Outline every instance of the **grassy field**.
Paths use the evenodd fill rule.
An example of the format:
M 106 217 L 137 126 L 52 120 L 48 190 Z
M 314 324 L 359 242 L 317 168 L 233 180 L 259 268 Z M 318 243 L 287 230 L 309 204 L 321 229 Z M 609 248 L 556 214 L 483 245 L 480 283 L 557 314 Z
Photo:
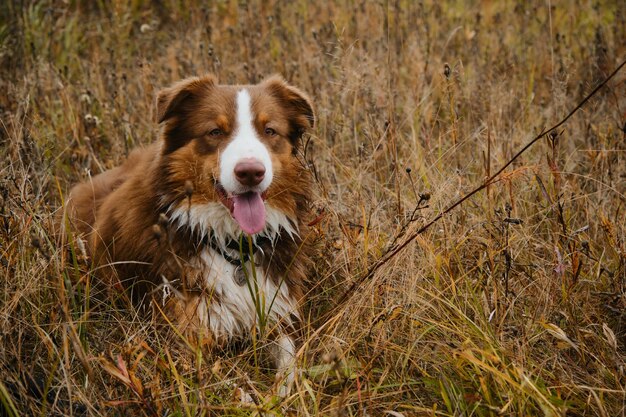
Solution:
M 511 165 L 497 181 L 442 218 L 372 274 L 368 270 L 440 212 L 505 164 L 522 146 L 561 118 L 626 58 L 626 20 L 621 1 L 354 1 L 208 1 L 204 6 L 179 0 L 41 1 L 8 0 L 0 8 L 0 416 L 166 416 L 255 415 L 350 416 L 626 416 L 626 69 L 620 72 L 555 134 L 539 141 Z M 112 305 L 91 293 L 93 273 L 87 258 L 69 255 L 53 238 L 54 219 L 71 184 L 119 164 L 133 147 L 156 140 L 155 97 L 157 90 L 181 78 L 207 72 L 215 73 L 222 83 L 251 83 L 278 72 L 312 96 L 319 119 L 303 155 L 314 173 L 317 256 L 306 307 L 307 325 L 298 359 L 302 373 L 291 396 L 282 400 L 273 394 L 273 375 L 248 344 L 208 354 L 160 334 L 130 306 Z M 241 388 L 253 396 L 255 404 L 240 404 Z

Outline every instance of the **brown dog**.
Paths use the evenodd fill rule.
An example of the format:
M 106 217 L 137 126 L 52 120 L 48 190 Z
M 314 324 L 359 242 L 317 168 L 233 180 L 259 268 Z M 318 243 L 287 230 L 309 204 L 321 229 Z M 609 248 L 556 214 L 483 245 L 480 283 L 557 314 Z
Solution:
M 132 152 L 125 163 L 72 188 L 66 207 L 67 218 L 72 229 L 87 240 L 87 249 L 102 277 L 116 276 L 139 304 L 149 300 L 184 331 L 201 335 L 215 345 L 248 335 L 255 327 L 270 334 L 273 341 L 272 356 L 279 371 L 284 372 L 293 367 L 295 351 L 294 329 L 298 326 L 308 254 L 306 217 L 308 213 L 311 180 L 309 174 L 296 157 L 303 133 L 314 125 L 313 108 L 308 97 L 276 75 L 256 85 L 239 86 L 219 85 L 212 75 L 184 80 L 160 92 L 157 101 L 157 119 L 163 126 L 160 140 L 149 146 Z

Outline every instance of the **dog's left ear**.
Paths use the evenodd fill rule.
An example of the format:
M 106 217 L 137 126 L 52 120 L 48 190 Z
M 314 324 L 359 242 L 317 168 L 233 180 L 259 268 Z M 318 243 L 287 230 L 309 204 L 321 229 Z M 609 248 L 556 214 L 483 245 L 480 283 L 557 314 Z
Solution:
M 288 113 L 288 117 L 292 126 L 292 139 L 299 139 L 306 130 L 315 126 L 315 116 L 312 103 L 308 96 L 303 92 L 295 87 L 291 86 L 279 75 L 274 75 L 267 79 L 263 82 L 272 95 L 279 99 L 284 108 Z

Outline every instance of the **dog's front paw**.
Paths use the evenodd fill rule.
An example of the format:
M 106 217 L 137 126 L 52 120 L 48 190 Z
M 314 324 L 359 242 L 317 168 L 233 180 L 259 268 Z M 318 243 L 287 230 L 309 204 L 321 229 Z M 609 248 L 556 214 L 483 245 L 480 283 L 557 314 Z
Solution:
M 282 373 L 278 373 L 276 376 L 276 393 L 279 397 L 284 398 L 288 397 L 291 393 L 293 389 L 296 375 L 299 371 L 296 369 L 292 369 Z
M 238 400 L 239 403 L 244 406 L 249 405 L 254 405 L 255 403 L 254 399 L 250 393 L 249 393 L 241 387 L 236 386 L 234 392 L 234 396 L 236 400 Z

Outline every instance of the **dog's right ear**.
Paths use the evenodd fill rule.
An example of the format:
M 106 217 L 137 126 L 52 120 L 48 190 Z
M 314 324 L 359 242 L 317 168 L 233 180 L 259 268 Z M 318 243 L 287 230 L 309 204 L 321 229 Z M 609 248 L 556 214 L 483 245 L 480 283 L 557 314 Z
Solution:
M 180 113 L 185 102 L 190 98 L 215 85 L 217 81 L 213 75 L 209 74 L 200 77 L 191 77 L 180 81 L 171 86 L 160 91 L 157 96 L 156 111 L 156 118 L 158 123 L 161 123 Z

